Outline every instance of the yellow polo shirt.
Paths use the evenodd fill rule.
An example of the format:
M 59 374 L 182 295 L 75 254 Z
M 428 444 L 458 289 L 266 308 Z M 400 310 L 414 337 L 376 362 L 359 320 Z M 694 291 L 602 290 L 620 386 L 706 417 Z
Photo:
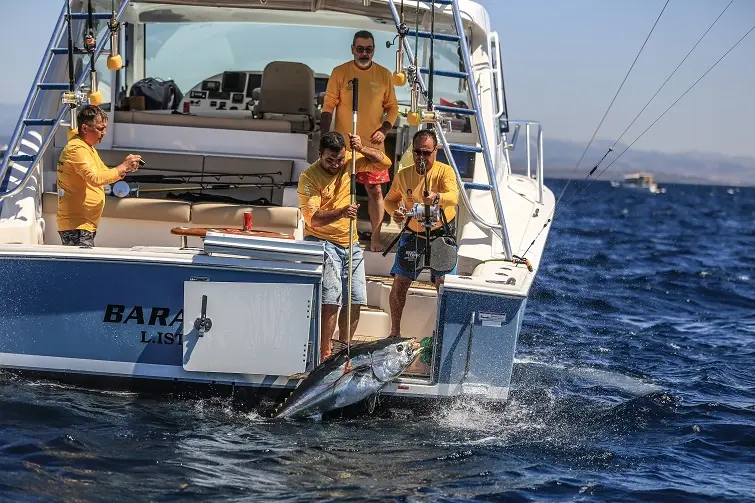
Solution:
M 403 168 L 397 173 L 388 193 L 384 198 L 385 210 L 391 216 L 399 208 L 399 203 L 403 200 L 404 206 L 407 210 L 411 209 L 415 203 L 422 203 L 425 186 L 424 182 L 425 176 L 417 173 L 414 163 Z M 435 161 L 427 174 L 429 192 L 437 192 L 440 196 L 438 206 L 442 207 L 446 218 L 449 222 L 455 218 L 459 194 L 458 182 L 452 167 L 447 164 Z M 424 232 L 424 227 L 420 226 L 416 219 L 412 218 L 409 224 L 409 228 L 418 233 Z M 431 230 L 442 228 L 442 222 L 438 222 Z
M 335 114 L 334 131 L 341 133 L 348 142 L 348 134 L 352 133 L 353 115 L 353 94 L 351 81 L 355 76 L 358 80 L 357 135 L 361 137 L 363 144 L 385 152 L 384 142 L 373 144 L 370 136 L 386 122 L 395 123 L 398 113 L 398 106 L 391 71 L 375 62 L 366 70 L 359 69 L 352 60 L 334 68 L 328 81 L 322 112 Z M 365 163 L 358 172 L 371 171 L 380 171 L 387 169 L 378 164 Z
M 346 159 L 340 171 L 333 176 L 322 168 L 319 160 L 312 164 L 300 175 L 298 183 L 298 196 L 305 223 L 305 236 L 314 236 L 345 247 L 349 245 L 349 218 L 341 218 L 328 225 L 320 227 L 312 227 L 312 216 L 319 210 L 329 211 L 349 206 L 350 200 L 351 150 L 346 152 Z M 356 166 L 357 172 L 360 166 L 372 163 L 360 154 L 357 154 Z M 389 156 L 383 155 L 383 162 L 376 164 L 383 169 L 387 169 L 392 165 Z M 356 218 L 352 222 L 355 242 L 357 239 Z
M 104 185 L 114 183 L 122 178 L 116 168 L 109 168 L 102 161 L 94 148 L 83 141 L 79 136 L 75 134 L 64 148 L 58 160 L 57 169 L 58 204 L 57 215 L 57 227 L 59 231 L 80 229 L 95 232 L 99 223 L 105 203 Z

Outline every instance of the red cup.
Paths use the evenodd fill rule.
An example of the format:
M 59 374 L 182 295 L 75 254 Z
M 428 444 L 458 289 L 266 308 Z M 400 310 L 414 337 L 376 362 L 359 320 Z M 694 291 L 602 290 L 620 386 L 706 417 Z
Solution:
M 243 230 L 248 231 L 252 229 L 252 212 L 250 211 L 246 211 L 248 212 L 244 212 L 244 219 Z

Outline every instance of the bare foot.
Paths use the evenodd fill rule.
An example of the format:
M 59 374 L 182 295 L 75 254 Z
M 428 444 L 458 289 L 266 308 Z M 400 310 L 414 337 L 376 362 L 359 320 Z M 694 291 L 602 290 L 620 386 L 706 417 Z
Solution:
M 380 241 L 379 237 L 376 238 L 374 234 L 371 236 L 370 251 L 375 252 L 382 252 L 384 249 Z

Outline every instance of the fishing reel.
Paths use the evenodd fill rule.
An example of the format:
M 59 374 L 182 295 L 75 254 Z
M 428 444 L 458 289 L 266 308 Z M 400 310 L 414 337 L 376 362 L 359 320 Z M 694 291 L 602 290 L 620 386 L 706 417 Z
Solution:
M 432 227 L 436 224 L 441 221 L 440 208 L 438 205 L 429 205 L 429 216 L 426 216 L 426 205 L 422 203 L 414 203 L 413 207 L 406 211 L 406 216 L 413 218 L 425 227 Z
M 132 187 L 127 181 L 121 180 L 112 185 L 108 184 L 103 187 L 104 191 L 106 195 L 113 195 L 119 198 L 125 198 L 131 196 L 132 194 L 136 197 L 139 197 L 139 192 L 140 190 L 138 184 Z
M 402 22 L 398 27 L 398 34 L 392 41 L 386 41 L 386 48 L 389 48 L 396 43 L 396 39 L 398 38 L 398 42 L 396 52 L 396 57 L 395 70 L 392 76 L 393 84 L 398 87 L 404 86 L 411 79 L 403 67 L 403 41 L 409 31 L 408 26 Z

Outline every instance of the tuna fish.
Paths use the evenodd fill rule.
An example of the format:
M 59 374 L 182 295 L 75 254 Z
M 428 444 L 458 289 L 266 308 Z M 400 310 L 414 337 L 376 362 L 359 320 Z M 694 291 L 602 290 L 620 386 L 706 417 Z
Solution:
M 324 361 L 307 376 L 271 416 L 275 418 L 304 418 L 344 407 L 374 396 L 403 372 L 419 354 L 413 338 L 388 338 L 351 346 L 350 359 L 345 348 L 340 350 Z

